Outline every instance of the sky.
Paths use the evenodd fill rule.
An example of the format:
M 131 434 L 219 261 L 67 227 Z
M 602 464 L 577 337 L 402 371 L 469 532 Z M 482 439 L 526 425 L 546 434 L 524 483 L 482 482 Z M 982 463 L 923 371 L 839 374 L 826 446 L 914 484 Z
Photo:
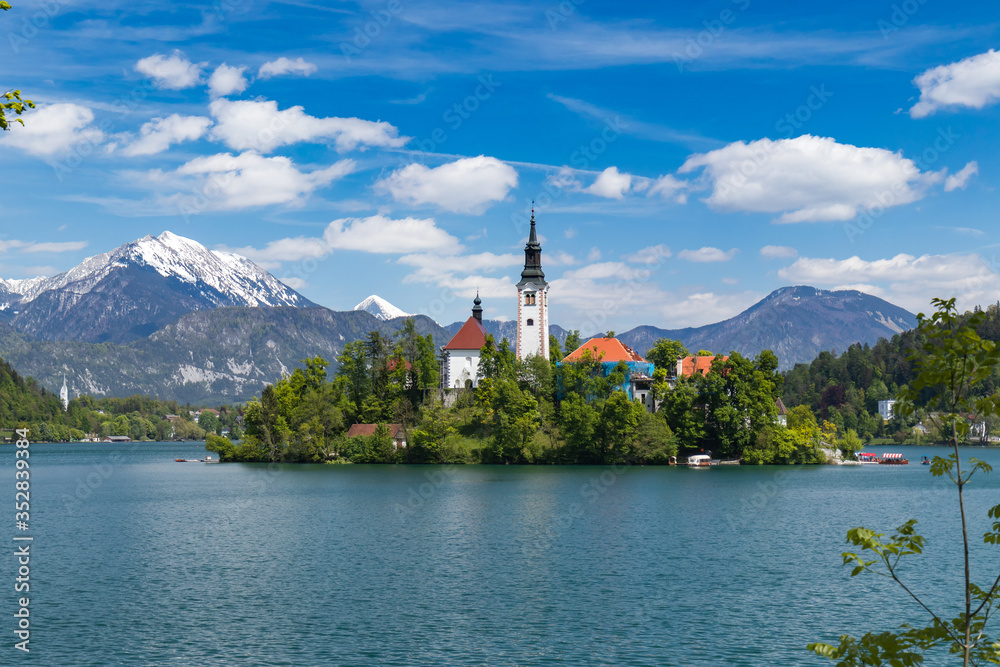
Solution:
M 19 89 L 38 105 L 0 139 L 0 276 L 10 279 L 58 273 L 131 240 L 169 230 L 215 249 L 241 252 L 319 305 L 343 311 L 375 293 L 407 312 L 428 314 L 442 324 L 465 319 L 477 290 L 488 318 L 512 319 L 533 200 L 554 323 L 590 333 L 645 324 L 668 328 L 704 325 L 733 316 L 782 285 L 862 290 L 915 312 L 928 312 L 933 297 L 956 297 L 963 309 L 1000 300 L 996 185 L 1000 168 L 1000 15 L 996 3 L 927 1 L 810 3 L 728 0 L 700 3 L 570 0 L 537 2 L 220 0 L 206 4 L 105 0 L 18 0 L 0 17 L 2 88 Z

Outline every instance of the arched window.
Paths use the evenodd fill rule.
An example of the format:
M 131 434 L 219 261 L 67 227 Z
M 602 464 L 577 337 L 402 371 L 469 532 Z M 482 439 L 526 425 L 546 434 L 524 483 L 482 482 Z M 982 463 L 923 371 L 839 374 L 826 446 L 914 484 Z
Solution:
M 466 357 L 465 360 L 465 365 L 466 369 L 471 369 L 472 363 L 472 357 Z
M 528 327 L 529 326 L 533 326 L 533 319 L 529 318 L 526 323 Z

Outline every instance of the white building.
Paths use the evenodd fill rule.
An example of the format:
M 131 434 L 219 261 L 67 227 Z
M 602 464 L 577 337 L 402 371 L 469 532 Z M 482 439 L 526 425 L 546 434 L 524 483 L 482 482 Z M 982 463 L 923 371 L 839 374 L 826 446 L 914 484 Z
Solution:
M 894 408 L 897 401 L 892 399 L 887 400 L 882 400 L 878 402 L 878 410 L 881 417 L 887 421 L 893 419 L 894 413 Z
M 68 410 L 69 397 L 68 392 L 68 388 L 65 375 L 64 376 L 64 380 L 62 386 L 60 390 L 60 399 L 64 407 L 64 411 Z
M 537 239 L 534 212 L 532 210 L 529 239 L 525 247 L 525 263 L 520 280 L 517 285 L 518 299 L 516 346 L 517 357 L 523 360 L 531 356 L 549 357 L 549 337 L 548 286 L 541 265 L 541 247 Z
M 471 316 L 447 344 L 442 347 L 442 368 L 441 387 L 449 389 L 479 386 L 477 376 L 481 349 L 485 343 L 486 331 L 482 323 L 482 313 L 481 300 L 477 294 Z

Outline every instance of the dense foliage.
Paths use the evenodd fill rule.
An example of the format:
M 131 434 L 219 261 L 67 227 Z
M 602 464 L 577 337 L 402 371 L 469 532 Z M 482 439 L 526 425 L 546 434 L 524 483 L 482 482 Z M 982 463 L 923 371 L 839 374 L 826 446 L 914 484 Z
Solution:
M 860 551 L 842 553 L 844 564 L 853 566 L 852 576 L 868 573 L 890 578 L 925 611 L 931 621 L 924 628 L 905 623 L 896 631 L 868 633 L 859 639 L 843 634 L 838 645 L 814 643 L 808 647 L 817 654 L 837 661 L 839 667 L 871 665 L 921 665 L 926 653 L 960 656 L 963 665 L 1000 664 L 1000 643 L 987 633 L 987 624 L 1000 602 L 1000 574 L 985 589 L 972 582 L 969 534 L 964 488 L 975 474 L 992 472 L 991 465 L 971 457 L 964 470 L 958 447 L 969 415 L 1000 417 L 1000 395 L 983 387 L 1000 370 L 1000 347 L 993 340 L 984 340 L 978 333 L 988 318 L 981 312 L 959 316 L 955 309 L 955 300 L 933 300 L 938 310 L 929 317 L 918 315 L 918 345 L 909 356 L 915 375 L 909 387 L 899 393 L 901 412 L 913 413 L 918 402 L 928 405 L 940 429 L 949 424 L 951 456 L 934 458 L 930 472 L 937 477 L 947 476 L 956 487 L 964 557 L 963 590 L 958 617 L 936 612 L 904 581 L 905 573 L 899 562 L 922 553 L 926 540 L 916 532 L 916 519 L 909 520 L 888 536 L 865 527 L 848 530 L 847 541 Z M 1000 542 L 1000 504 L 987 511 L 993 529 L 983 534 L 984 543 L 996 545 Z M 952 568 L 944 568 L 936 576 L 953 578 Z
M 59 397 L 40 387 L 34 379 L 21 377 L 6 361 L 0 360 L 0 429 L 5 437 L 10 437 L 15 428 L 29 428 L 31 441 L 60 441 L 81 440 L 88 437 L 128 436 L 133 440 L 203 439 L 207 430 L 221 431 L 225 428 L 236 429 L 238 412 L 224 406 L 217 411 L 205 411 L 200 416 L 200 424 L 191 416 L 192 406 L 182 406 L 174 402 L 160 401 L 144 396 L 96 399 L 89 396 L 83 396 L 70 401 L 68 410 L 64 410 Z M 179 419 L 167 420 L 165 415 L 177 415 Z
M 918 394 L 913 415 L 884 422 L 877 411 L 879 401 L 893 398 L 913 381 L 915 374 L 910 355 L 922 345 L 925 334 L 917 328 L 894 336 L 891 340 L 881 339 L 874 346 L 853 344 L 840 356 L 824 351 L 810 364 L 800 364 L 786 373 L 782 397 L 787 406 L 806 405 L 819 417 L 836 425 L 839 434 L 852 428 L 865 442 L 877 438 L 914 438 L 912 428 L 918 421 L 927 421 L 932 430 L 925 440 L 942 443 L 949 435 L 930 425 L 928 404 L 933 392 L 925 390 Z M 1000 341 L 1000 303 L 986 309 L 955 316 L 960 326 L 975 318 L 971 328 L 986 341 Z M 1000 370 L 992 369 L 988 377 L 974 389 L 978 396 L 992 395 L 1000 389 Z M 984 442 L 989 434 L 1000 430 L 1000 420 L 992 416 L 985 416 L 987 430 L 964 436 L 966 441 L 974 440 Z

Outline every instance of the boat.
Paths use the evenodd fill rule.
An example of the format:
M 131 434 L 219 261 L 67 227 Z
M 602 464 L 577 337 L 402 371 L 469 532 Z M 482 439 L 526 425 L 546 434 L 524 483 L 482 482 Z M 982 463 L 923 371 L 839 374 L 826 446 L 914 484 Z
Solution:
M 930 460 L 928 456 L 922 456 L 920 461 L 921 465 L 930 465 Z
M 863 464 L 879 464 L 878 454 L 871 452 L 859 452 L 856 456 L 858 461 Z
M 728 460 L 723 460 L 719 461 L 718 465 L 736 466 L 741 465 L 741 459 L 730 459 Z
M 877 463 L 887 465 L 904 465 L 908 464 L 908 460 L 903 458 L 901 453 L 884 453 Z
M 698 454 L 694 455 L 688 456 L 686 466 L 694 468 L 699 468 L 711 466 L 711 456 L 708 454 Z

